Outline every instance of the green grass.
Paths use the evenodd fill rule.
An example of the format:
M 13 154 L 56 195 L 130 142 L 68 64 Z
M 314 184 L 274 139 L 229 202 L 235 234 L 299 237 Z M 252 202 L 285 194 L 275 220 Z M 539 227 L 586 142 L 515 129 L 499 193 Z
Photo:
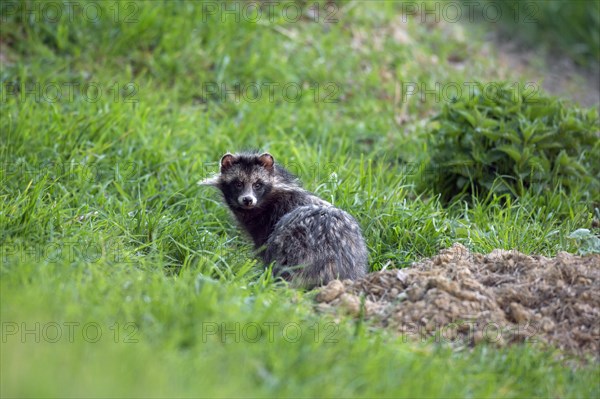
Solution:
M 510 72 L 496 70 L 494 56 L 479 56 L 485 44 L 464 33 L 477 27 L 443 23 L 430 27 L 413 20 L 399 24 L 400 3 L 380 2 L 377 8 L 361 2 L 338 3 L 336 24 L 286 21 L 278 10 L 273 21 L 254 23 L 208 15 L 200 3 L 136 2 L 129 11 L 122 2 L 117 22 L 109 3 L 101 3 L 104 18 L 48 21 L 3 14 L 0 128 L 1 185 L 0 190 L 1 296 L 1 396 L 6 397 L 117 397 L 368 396 L 512 397 L 535 396 L 598 397 L 600 370 L 596 363 L 568 367 L 552 350 L 526 346 L 507 349 L 488 347 L 455 351 L 445 345 L 410 343 L 351 319 L 332 320 L 313 312 L 313 294 L 292 290 L 274 281 L 253 258 L 251 248 L 213 192 L 195 184 L 214 170 L 222 153 L 252 147 L 265 149 L 302 178 L 308 188 L 356 216 L 365 231 L 372 270 L 405 266 L 457 241 L 481 253 L 498 247 L 551 256 L 562 250 L 576 252 L 577 241 L 566 238 L 574 229 L 591 227 L 594 204 L 579 190 L 525 195 L 519 198 L 493 197 L 443 206 L 431 192 L 418 192 L 421 166 L 427 157 L 426 119 L 441 109 L 444 99 L 404 95 L 402 83 L 425 84 L 429 90 L 438 82 L 494 81 Z M 272 101 L 265 93 L 257 102 L 207 93 L 202 84 L 233 84 L 294 83 L 304 88 L 300 100 L 291 103 L 277 90 Z M 96 102 L 78 92 L 50 102 L 51 84 L 74 84 L 98 86 L 103 91 Z M 13 85 L 30 91 L 14 94 Z M 457 68 L 456 57 L 469 61 Z M 124 19 L 133 10 L 136 22 Z

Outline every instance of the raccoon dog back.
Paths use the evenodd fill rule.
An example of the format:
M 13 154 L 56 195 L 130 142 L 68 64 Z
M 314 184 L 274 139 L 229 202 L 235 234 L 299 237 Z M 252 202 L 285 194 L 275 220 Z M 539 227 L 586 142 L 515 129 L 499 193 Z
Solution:
M 227 153 L 221 159 L 219 175 L 200 183 L 217 187 L 221 192 L 225 202 L 241 226 L 253 240 L 261 258 L 267 264 L 273 263 L 273 274 L 292 282 L 294 286 L 309 288 L 325 284 L 334 279 L 357 279 L 367 273 L 367 250 L 359 225 L 353 217 L 302 188 L 298 179 L 276 163 L 270 154 L 249 153 L 233 154 Z

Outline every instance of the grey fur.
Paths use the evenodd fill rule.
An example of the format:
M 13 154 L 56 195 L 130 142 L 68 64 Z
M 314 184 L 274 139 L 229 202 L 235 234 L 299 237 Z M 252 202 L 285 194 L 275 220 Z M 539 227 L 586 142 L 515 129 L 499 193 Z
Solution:
M 269 153 L 242 153 L 233 155 L 228 153 L 221 158 L 221 174 L 199 183 L 214 186 L 220 190 L 226 203 L 243 229 L 250 235 L 262 259 L 267 265 L 273 263 L 273 274 L 289 281 L 295 286 L 309 288 L 325 284 L 334 279 L 356 279 L 365 275 L 367 270 L 367 249 L 359 225 L 352 216 L 302 188 L 298 179 L 276 163 Z

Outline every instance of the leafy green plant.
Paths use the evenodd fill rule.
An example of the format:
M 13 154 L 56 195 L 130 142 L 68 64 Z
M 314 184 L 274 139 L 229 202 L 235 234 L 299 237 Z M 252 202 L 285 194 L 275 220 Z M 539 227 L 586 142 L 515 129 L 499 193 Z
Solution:
M 559 189 L 570 190 L 575 185 L 583 185 L 588 194 L 597 198 L 600 187 L 599 179 L 600 167 L 597 157 L 600 147 L 598 111 L 594 109 L 587 110 L 578 108 L 558 99 L 541 95 L 533 95 L 532 90 L 525 85 L 501 83 L 492 85 L 478 84 L 470 98 L 461 98 L 444 106 L 440 114 L 433 118 L 428 139 L 430 160 L 423 181 L 445 200 L 467 193 L 475 195 L 500 194 L 509 193 L 518 197 L 531 188 L 536 192 Z
M 578 253 L 582 255 L 592 254 L 596 253 L 600 254 L 600 238 L 593 234 L 589 229 L 585 229 L 581 228 L 576 230 L 569 235 L 568 238 L 576 240 L 578 243 Z

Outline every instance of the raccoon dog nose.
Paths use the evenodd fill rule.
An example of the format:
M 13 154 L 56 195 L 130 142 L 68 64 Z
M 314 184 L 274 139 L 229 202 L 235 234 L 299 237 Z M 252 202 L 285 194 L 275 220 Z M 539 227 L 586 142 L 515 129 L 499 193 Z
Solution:
M 253 202 L 253 198 L 249 196 L 246 196 L 242 198 L 243 205 L 244 204 L 246 206 L 252 205 L 254 201 Z

